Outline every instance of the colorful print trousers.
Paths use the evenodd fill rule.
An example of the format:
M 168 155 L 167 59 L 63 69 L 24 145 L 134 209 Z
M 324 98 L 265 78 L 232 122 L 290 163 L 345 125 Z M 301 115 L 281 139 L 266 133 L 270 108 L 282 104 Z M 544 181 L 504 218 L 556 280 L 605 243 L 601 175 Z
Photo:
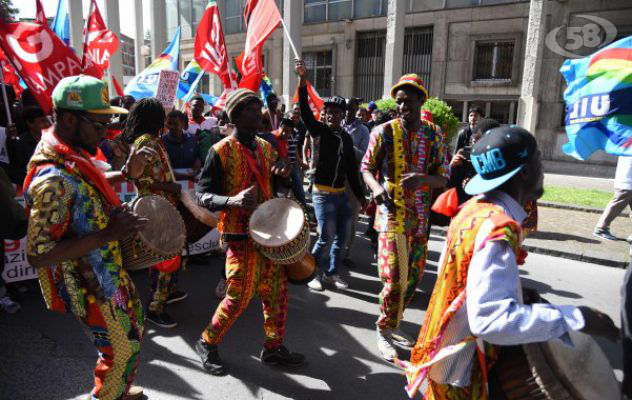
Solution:
M 421 279 L 427 258 L 427 238 L 423 236 L 408 235 L 382 231 L 379 235 L 378 252 L 378 268 L 380 278 L 383 284 L 383 288 L 379 295 L 380 307 L 380 315 L 377 322 L 378 330 L 383 331 L 397 329 L 401 321 L 404 309 L 410 302 L 414 296 L 417 287 Z
M 163 312 L 164 307 L 169 296 L 171 294 L 175 291 L 175 285 L 177 282 L 177 275 L 178 271 L 171 273 L 160 271 L 153 268 L 149 268 L 151 287 L 150 301 L 148 305 L 148 310 L 159 314 Z
M 112 299 L 100 305 L 93 300 L 87 301 L 86 316 L 80 319 L 94 343 L 99 355 L 95 370 L 95 386 L 91 393 L 92 399 L 111 400 L 124 398 L 135 377 L 139 361 L 139 354 L 143 335 L 144 323 L 143 306 L 133 287 L 128 290 L 120 289 Z
M 288 286 L 287 278 L 284 267 L 276 265 L 263 256 L 254 246 L 250 240 L 227 242 L 226 263 L 227 289 L 226 296 L 218 306 L 210 323 L 203 334 L 203 338 L 209 344 L 219 344 L 229 329 L 239 316 L 247 307 L 255 291 L 256 291 L 263 304 L 265 343 L 265 348 L 275 348 L 281 345 L 283 341 L 287 316 L 288 298 L 287 294 Z

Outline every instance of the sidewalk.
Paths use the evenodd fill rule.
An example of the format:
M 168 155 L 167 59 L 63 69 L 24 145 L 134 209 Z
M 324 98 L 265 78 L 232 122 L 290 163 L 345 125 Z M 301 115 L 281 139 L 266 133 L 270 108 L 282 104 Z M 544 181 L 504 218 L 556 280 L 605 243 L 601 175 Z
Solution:
M 632 224 L 629 218 L 621 216 L 615 219 L 611 226 L 611 232 L 622 240 L 616 242 L 601 240 L 591 235 L 601 214 L 590 212 L 547 207 L 540 205 L 538 209 L 539 214 L 538 231 L 530 234 L 524 243 L 526 249 L 530 252 L 581 261 L 594 263 L 612 267 L 626 268 L 630 258 L 630 246 L 625 240 L 632 232 Z M 433 228 L 433 234 L 445 236 L 445 228 Z

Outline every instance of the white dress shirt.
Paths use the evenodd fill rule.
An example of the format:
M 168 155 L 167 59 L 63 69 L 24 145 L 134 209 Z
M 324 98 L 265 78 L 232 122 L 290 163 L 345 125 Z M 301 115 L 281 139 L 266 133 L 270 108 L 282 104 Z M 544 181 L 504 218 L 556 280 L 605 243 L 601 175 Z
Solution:
M 210 130 L 215 127 L 218 126 L 218 122 L 216 118 L 212 117 L 208 117 L 200 124 L 193 122 L 190 119 L 187 131 L 187 132 L 193 135 L 195 135 L 198 130 Z
M 456 313 L 448 325 L 440 347 L 460 343 L 467 337 L 472 335 L 483 341 L 496 345 L 507 346 L 560 339 L 571 345 L 566 332 L 572 330 L 581 330 L 584 326 L 584 319 L 578 308 L 573 306 L 558 306 L 544 303 L 523 305 L 519 272 L 514 251 L 506 241 L 488 241 L 483 248 L 474 252 L 468 272 L 466 287 L 467 296 L 463 305 Z M 470 384 L 471 370 L 475 356 L 476 342 L 470 342 L 462 351 L 432 365 L 429 373 L 430 379 L 438 383 L 464 387 Z M 523 222 L 527 215 L 524 210 L 511 196 L 499 191 L 492 191 L 484 196 L 493 203 L 502 207 L 506 214 L 519 223 Z M 481 226 L 475 241 L 475 249 L 479 249 L 493 227 L 490 221 Z M 440 261 L 441 265 L 446 252 L 445 246 Z

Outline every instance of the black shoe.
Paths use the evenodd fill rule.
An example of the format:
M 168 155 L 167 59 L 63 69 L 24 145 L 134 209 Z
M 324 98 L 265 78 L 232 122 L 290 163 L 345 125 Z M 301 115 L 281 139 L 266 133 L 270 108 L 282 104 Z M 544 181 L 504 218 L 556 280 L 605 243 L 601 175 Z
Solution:
M 175 291 L 175 292 L 171 294 L 168 298 L 166 302 L 166 304 L 170 304 L 178 302 L 183 300 L 187 298 L 188 297 L 188 293 L 183 291 Z
M 355 269 L 356 266 L 354 262 L 349 258 L 345 258 L 342 262 L 343 265 L 349 269 Z
M 177 323 L 165 312 L 160 313 L 149 311 L 147 311 L 146 315 L 146 319 L 154 324 L 164 328 L 173 328 L 177 326 Z
M 292 353 L 284 346 L 279 346 L 278 348 L 272 349 L 263 349 L 260 356 L 261 362 L 267 365 L 272 366 L 279 365 L 293 367 L 298 367 L 304 365 L 306 361 L 304 355 L 299 353 Z
M 219 356 L 218 349 L 218 345 L 212 345 L 207 343 L 201 338 L 195 343 L 195 349 L 201 359 L 203 368 L 212 375 L 217 376 L 225 375 L 227 371 L 225 366 Z

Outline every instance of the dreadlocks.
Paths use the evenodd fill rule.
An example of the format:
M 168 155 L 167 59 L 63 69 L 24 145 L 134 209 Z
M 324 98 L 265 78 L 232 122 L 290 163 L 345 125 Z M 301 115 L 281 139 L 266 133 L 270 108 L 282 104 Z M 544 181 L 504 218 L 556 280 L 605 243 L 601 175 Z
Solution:
M 155 98 L 144 98 L 137 102 L 133 105 L 127 118 L 125 129 L 123 136 L 124 140 L 130 145 L 140 136 L 147 133 L 156 136 L 165 127 L 165 112 L 161 103 Z

